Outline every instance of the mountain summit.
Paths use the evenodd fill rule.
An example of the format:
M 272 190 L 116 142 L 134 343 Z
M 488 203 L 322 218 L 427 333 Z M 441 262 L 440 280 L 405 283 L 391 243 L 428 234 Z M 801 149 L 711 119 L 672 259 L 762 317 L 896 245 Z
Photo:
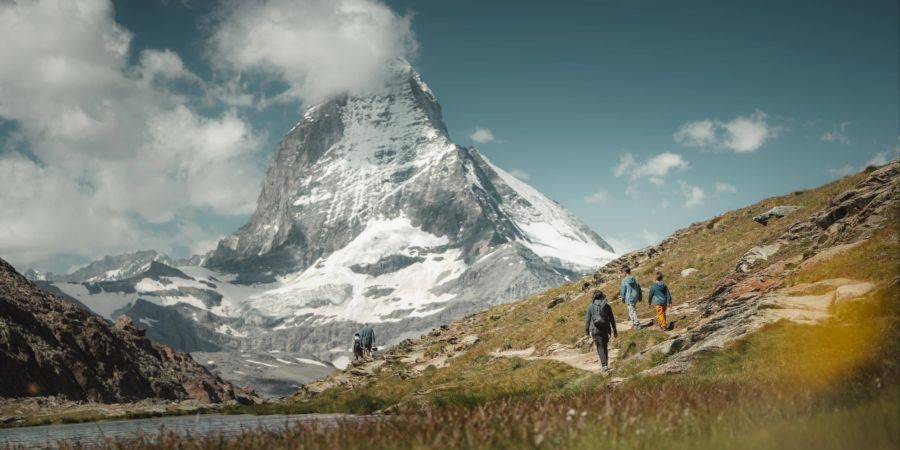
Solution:
M 591 271 L 613 257 L 611 247 L 564 208 L 492 164 L 475 149 L 459 147 L 450 140 L 436 98 L 414 69 L 403 60 L 392 66 L 392 77 L 383 91 L 364 97 L 343 97 L 305 109 L 302 119 L 286 136 L 267 175 L 255 214 L 241 230 L 222 241 L 205 265 L 240 273 L 246 281 L 272 280 L 274 276 L 303 271 L 365 237 L 393 232 L 431 235 L 441 242 L 442 251 L 456 249 L 467 266 L 506 243 L 520 248 L 520 253 L 536 255 L 562 273 Z
M 473 310 L 521 297 L 596 269 L 613 258 L 613 248 L 563 207 L 491 163 L 475 149 L 458 146 L 450 140 L 435 96 L 408 62 L 398 61 L 391 68 L 392 76 L 382 91 L 366 96 L 344 96 L 306 109 L 300 122 L 285 137 L 267 174 L 255 214 L 241 230 L 221 241 L 204 265 L 209 268 L 236 273 L 238 283 L 285 281 L 285 286 L 261 296 L 252 305 L 265 316 L 285 318 L 282 328 L 328 319 L 377 322 L 432 315 L 453 305 L 453 310 Z
M 348 360 L 350 338 L 362 323 L 376 324 L 380 345 L 390 345 L 489 306 L 512 301 L 593 272 L 616 256 L 608 244 L 563 207 L 491 163 L 475 149 L 458 146 L 450 140 L 435 96 L 407 62 L 397 61 L 383 90 L 363 96 L 346 95 L 306 109 L 299 123 L 285 137 L 266 176 L 256 211 L 246 225 L 219 243 L 198 268 L 195 261 L 169 262 L 153 257 L 156 269 L 139 273 L 98 263 L 90 276 L 128 274 L 128 279 L 67 279 L 49 286 L 111 319 L 122 313 L 147 327 L 147 336 L 185 351 L 203 352 L 202 361 L 216 361 L 216 371 L 231 372 L 231 378 L 273 394 L 293 392 L 291 385 L 308 380 L 281 372 L 301 366 L 321 371 L 311 360 L 330 362 L 340 367 Z M 269 386 L 275 380 L 289 380 L 282 386 Z M 178 270 L 163 270 L 166 264 L 178 266 Z

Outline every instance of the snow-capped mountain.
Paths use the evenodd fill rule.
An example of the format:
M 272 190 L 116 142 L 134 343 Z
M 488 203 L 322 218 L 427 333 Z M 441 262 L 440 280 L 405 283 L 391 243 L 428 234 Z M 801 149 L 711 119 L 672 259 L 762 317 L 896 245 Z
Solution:
M 206 262 L 206 267 L 238 274 L 237 282 L 280 282 L 282 286 L 253 298 L 247 306 L 262 316 L 279 319 L 277 330 L 309 329 L 328 322 L 391 322 L 409 318 L 434 316 L 446 310 L 469 310 L 511 300 L 560 283 L 569 277 L 596 269 L 614 256 L 611 247 L 564 208 L 491 163 L 475 149 L 457 146 L 450 140 L 434 95 L 409 64 L 402 60 L 392 67 L 394 76 L 384 90 L 371 96 L 345 97 L 308 108 L 299 123 L 287 134 L 267 175 L 255 214 L 238 232 L 222 241 Z M 483 278 L 489 271 L 499 277 Z
M 70 273 L 61 275 L 50 272 L 46 273 L 31 269 L 25 272 L 25 277 L 33 281 L 54 281 L 80 283 L 85 282 L 117 281 L 133 277 L 148 270 L 152 262 L 159 262 L 167 265 L 174 266 L 174 261 L 166 255 L 153 250 L 145 250 L 131 253 L 105 257 L 99 260 L 90 263 Z
M 381 92 L 360 96 L 344 96 L 306 109 L 299 123 L 284 138 L 265 179 L 256 212 L 240 230 L 220 242 L 217 248 L 203 259 L 203 267 L 180 265 L 177 274 L 139 275 L 106 285 L 87 279 L 55 284 L 62 291 L 106 316 L 124 313 L 152 329 L 166 342 L 189 351 L 287 352 L 340 366 L 347 360 L 350 337 L 362 323 L 374 323 L 380 345 L 394 343 L 488 306 L 508 302 L 593 271 L 616 256 L 604 240 L 556 202 L 496 166 L 475 149 L 458 146 L 449 138 L 436 97 L 408 63 L 399 60 L 391 69 L 393 76 Z

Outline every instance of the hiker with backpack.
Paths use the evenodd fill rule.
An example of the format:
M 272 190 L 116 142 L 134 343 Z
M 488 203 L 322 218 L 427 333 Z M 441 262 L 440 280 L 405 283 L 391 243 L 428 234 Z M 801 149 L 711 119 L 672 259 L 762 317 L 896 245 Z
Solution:
M 648 306 L 655 307 L 658 323 L 661 329 L 665 332 L 668 328 L 666 313 L 667 307 L 672 304 L 672 298 L 667 286 L 663 281 L 663 276 L 661 272 L 656 272 L 656 282 L 650 288 L 648 295 Z
M 365 356 L 368 357 L 372 356 L 372 353 L 374 345 L 375 336 L 374 329 L 368 324 L 364 324 L 364 326 L 359 332 L 360 338 L 365 352 Z
M 630 267 L 626 266 L 621 270 L 625 276 L 620 285 L 620 297 L 627 307 L 629 316 L 635 329 L 640 329 L 641 325 L 635 307 L 636 303 L 642 300 L 642 291 L 640 286 L 635 277 L 631 275 L 631 271 Z
M 592 338 L 597 349 L 603 372 L 608 371 L 608 344 L 610 339 L 610 335 L 617 337 L 616 325 L 612 309 L 607 300 L 606 296 L 600 291 L 595 291 L 593 298 L 587 309 L 585 323 L 585 333 Z
M 355 333 L 353 339 L 352 347 L 353 353 L 353 361 L 356 362 L 360 361 L 364 359 L 364 348 L 359 333 Z

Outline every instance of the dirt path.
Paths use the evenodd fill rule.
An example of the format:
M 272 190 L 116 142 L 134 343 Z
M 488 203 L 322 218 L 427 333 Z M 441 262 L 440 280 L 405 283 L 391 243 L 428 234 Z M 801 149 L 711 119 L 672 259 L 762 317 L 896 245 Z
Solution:
M 535 351 L 535 347 L 519 350 L 496 351 L 491 355 L 496 358 L 503 357 L 508 358 L 519 357 L 526 360 L 552 360 L 564 363 L 578 369 L 595 373 L 601 373 L 601 367 L 598 356 L 595 349 L 592 346 L 589 351 L 585 352 L 579 348 L 558 343 L 550 344 L 546 355 L 534 355 Z M 609 354 L 610 360 L 610 366 L 614 364 L 618 356 L 618 349 L 611 349 Z

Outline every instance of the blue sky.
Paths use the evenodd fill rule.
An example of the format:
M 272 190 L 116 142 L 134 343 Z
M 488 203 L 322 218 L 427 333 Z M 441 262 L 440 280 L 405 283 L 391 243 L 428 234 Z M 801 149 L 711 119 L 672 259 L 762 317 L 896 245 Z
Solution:
M 406 54 L 440 100 L 451 136 L 460 144 L 475 145 L 492 160 L 566 206 L 621 251 L 643 246 L 695 221 L 789 191 L 819 185 L 863 167 L 868 162 L 896 158 L 900 123 L 900 17 L 897 1 L 687 2 L 386 1 L 344 0 L 370 9 L 384 27 L 369 38 L 385 55 Z M 149 122 L 188 124 L 185 133 L 203 137 L 222 132 L 234 138 L 217 170 L 224 175 L 246 166 L 243 183 L 222 187 L 230 200 L 195 193 L 216 184 L 191 168 L 206 163 L 176 155 L 158 171 L 188 171 L 178 179 L 190 200 L 166 203 L 180 194 L 114 196 L 115 177 L 128 172 L 128 180 L 147 176 L 141 153 L 103 177 L 94 176 L 100 154 L 122 155 L 121 146 L 153 147 L 162 137 L 141 140 L 154 129 L 109 140 L 79 140 L 45 124 L 46 112 L 15 99 L 41 87 L 35 77 L 0 68 L 0 82 L 14 96 L 0 98 L 0 173 L 42 178 L 41 187 L 1 196 L 0 201 L 24 220 L 0 219 L 0 228 L 14 238 L 0 239 L 0 254 L 18 264 L 61 270 L 104 254 L 152 246 L 181 255 L 200 250 L 244 223 L 252 209 L 253 194 L 280 138 L 298 119 L 301 105 L 319 93 L 284 72 L 293 69 L 315 75 L 315 61 L 274 59 L 281 75 L 248 75 L 259 61 L 234 57 L 243 44 L 212 39 L 240 29 L 235 16 L 252 17 L 255 7 L 299 8 L 297 29 L 309 24 L 310 31 L 291 45 L 298 49 L 314 38 L 322 2 L 247 1 L 242 7 L 209 1 L 116 1 L 110 9 L 104 0 L 90 0 L 98 7 L 85 15 L 94 28 L 130 32 L 126 51 L 96 56 L 91 42 L 109 42 L 109 32 L 97 41 L 82 28 L 60 26 L 59 48 L 26 49 L 31 54 L 62 52 L 125 74 L 123 86 L 136 82 L 149 99 L 163 98 Z M 29 30 L 45 28 L 53 13 L 26 11 L 6 4 L 0 15 Z M 125 110 L 120 117 L 142 114 L 126 108 L 144 99 L 125 93 L 110 101 Z M 61 181 L 51 176 L 56 166 L 84 172 L 79 178 Z M 66 211 L 71 215 L 100 217 L 54 227 Z M 298 88 L 284 101 L 263 101 L 290 87 Z M 302 58 L 323 58 L 337 68 L 343 61 L 309 51 Z M 101 108 L 77 98 L 70 103 L 75 110 Z M 54 115 L 69 104 L 58 105 L 58 95 L 46 102 Z M 245 94 L 255 98 L 244 105 L 230 94 Z M 83 163 L 61 163 L 68 151 Z M 166 148 L 191 148 L 200 138 Z M 85 69 L 88 77 L 116 76 Z M 31 233 L 38 219 L 50 224 Z M 148 175 L 146 191 L 151 191 L 156 177 Z M 99 223 L 112 215 L 117 227 Z M 46 212 L 59 201 L 59 216 Z M 59 192 L 77 190 L 70 199 Z M 235 69 L 244 69 L 236 85 Z M 45 64 L 33 73 L 46 74 Z

